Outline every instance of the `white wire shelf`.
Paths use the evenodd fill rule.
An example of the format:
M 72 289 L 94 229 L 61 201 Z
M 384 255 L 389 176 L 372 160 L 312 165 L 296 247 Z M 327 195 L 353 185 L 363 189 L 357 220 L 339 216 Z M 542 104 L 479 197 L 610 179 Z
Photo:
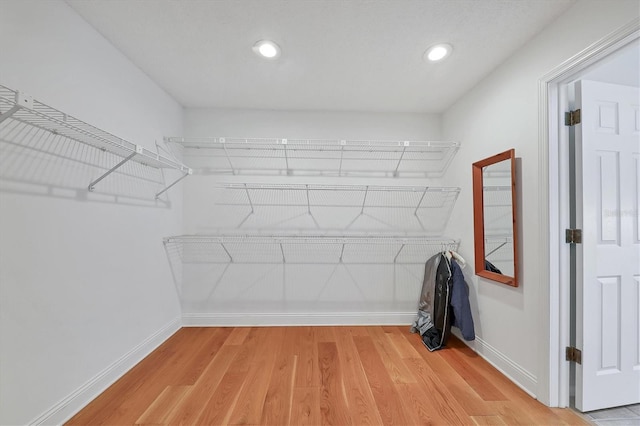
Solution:
M 185 150 L 185 155 L 197 171 L 204 174 L 233 174 L 312 175 L 328 176 L 437 177 L 443 175 L 459 147 L 459 142 L 425 141 L 326 140 L 263 138 L 196 138 L 166 137 L 165 142 L 181 145 Z
M 184 263 L 209 263 L 226 264 L 231 263 L 254 264 L 424 264 L 429 257 L 444 250 L 458 250 L 459 241 L 448 239 L 432 239 L 414 236 L 307 235 L 290 235 L 234 234 L 232 235 L 193 235 L 168 237 L 163 240 L 167 251 L 177 256 Z
M 159 169 L 172 169 L 182 172 L 183 176 L 158 193 L 156 197 L 160 195 L 192 172 L 190 168 L 171 158 L 161 155 L 139 145 L 134 144 L 95 127 L 36 100 L 22 92 L 0 85 L 0 129 L 5 136 L 13 133 L 11 129 L 17 125 L 24 126 L 29 126 L 49 132 L 54 135 L 60 136 L 117 156 L 123 159 L 103 175 L 93 181 L 89 185 L 89 191 L 93 190 L 96 184 L 130 160 L 143 165 Z
M 317 227 L 331 223 L 341 223 L 344 227 L 354 229 L 367 223 L 378 228 L 403 229 L 412 228 L 438 235 L 444 230 L 461 188 L 447 187 L 402 186 L 350 185 L 285 184 L 221 184 L 222 191 L 215 204 L 224 208 L 236 208 L 235 212 L 248 214 L 242 224 L 248 227 L 252 223 L 249 219 L 255 214 L 261 217 L 285 217 L 296 212 L 309 214 Z M 244 211 L 236 209 L 242 206 L 246 207 Z

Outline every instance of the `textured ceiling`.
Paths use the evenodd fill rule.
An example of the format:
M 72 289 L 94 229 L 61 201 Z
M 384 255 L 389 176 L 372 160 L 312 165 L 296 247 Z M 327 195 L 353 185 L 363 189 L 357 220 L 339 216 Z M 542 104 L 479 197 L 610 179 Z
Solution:
M 69 4 L 118 49 L 185 107 L 257 108 L 266 109 L 420 112 L 438 113 L 443 111 L 576 1 L 572 0 L 212 0 L 139 0 L 135 1 L 67 0 Z M 426 47 L 439 42 L 450 42 L 454 47 L 454 53 L 443 63 L 429 64 L 422 59 Z M 252 53 L 252 44 L 261 39 L 272 39 L 281 46 L 282 54 L 277 61 L 265 61 Z

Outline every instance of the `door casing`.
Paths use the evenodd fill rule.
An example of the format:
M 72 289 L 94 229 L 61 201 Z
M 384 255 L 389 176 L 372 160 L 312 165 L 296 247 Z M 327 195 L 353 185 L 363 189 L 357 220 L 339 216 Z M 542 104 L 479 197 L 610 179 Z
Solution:
M 578 79 L 590 68 L 609 55 L 640 37 L 640 18 L 634 20 L 608 35 L 558 66 L 539 80 L 539 175 L 541 179 L 538 195 L 539 209 L 539 228 L 541 232 L 541 247 L 548 247 L 548 255 L 539 257 L 539 267 L 542 276 L 548 278 L 548 286 L 541 286 L 541 318 L 543 322 L 540 345 L 544 347 L 542 356 L 539 362 L 539 371 L 549 373 L 539 376 L 537 398 L 547 405 L 554 407 L 568 407 L 570 394 L 569 364 L 565 359 L 565 347 L 570 345 L 570 295 L 569 291 L 570 273 L 570 247 L 564 241 L 564 229 L 569 228 L 570 195 L 569 188 L 569 131 L 561 120 L 568 101 L 568 84 L 572 81 Z

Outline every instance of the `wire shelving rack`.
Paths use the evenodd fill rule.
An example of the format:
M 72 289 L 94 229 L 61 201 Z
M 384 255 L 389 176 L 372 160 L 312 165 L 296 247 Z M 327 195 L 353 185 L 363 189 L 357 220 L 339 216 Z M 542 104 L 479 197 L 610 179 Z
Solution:
M 129 161 L 137 162 L 143 165 L 159 169 L 172 169 L 183 173 L 181 177 L 156 194 L 156 198 L 187 176 L 191 174 L 193 170 L 176 160 L 152 151 L 140 145 L 134 144 L 38 101 L 25 93 L 0 85 L 0 127 L 4 138 L 17 133 L 27 126 L 45 131 L 117 156 L 122 160 L 104 174 L 89 183 L 88 188 L 92 192 L 98 183 Z
M 231 263 L 236 264 L 424 264 L 425 260 L 442 250 L 457 250 L 460 241 L 451 239 L 428 239 L 418 236 L 316 235 L 252 234 L 189 235 L 168 237 L 164 239 L 165 249 L 175 255 L 185 264 L 210 263 L 227 264 Z
M 392 141 L 264 138 L 229 138 L 221 137 L 199 138 L 167 137 L 165 142 L 181 146 L 184 150 L 185 157 L 189 157 L 196 172 L 204 174 L 261 175 L 371 176 L 384 177 L 438 177 L 442 176 L 459 148 L 459 142 L 433 141 Z
M 419 229 L 434 234 L 440 233 L 445 227 L 461 188 L 449 187 L 406 186 L 356 185 L 281 184 L 242 184 L 222 184 L 218 186 L 221 190 L 215 203 L 222 208 L 235 208 L 244 207 L 247 214 L 244 225 L 252 215 L 298 211 L 305 213 L 315 219 L 314 223 L 320 228 L 320 223 L 326 224 L 340 215 L 347 218 L 347 229 L 359 225 L 359 219 L 365 216 L 374 221 L 378 227 L 400 229 Z

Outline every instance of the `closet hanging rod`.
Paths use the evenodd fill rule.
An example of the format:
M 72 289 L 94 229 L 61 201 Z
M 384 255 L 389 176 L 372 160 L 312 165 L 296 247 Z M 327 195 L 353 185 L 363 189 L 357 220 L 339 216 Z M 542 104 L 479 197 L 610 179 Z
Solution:
M 210 137 L 189 138 L 183 137 L 165 137 L 166 142 L 179 144 L 186 148 L 201 149 L 213 148 L 218 150 L 224 146 L 232 146 L 236 149 L 251 149 L 254 145 L 263 149 L 271 147 L 275 149 L 282 149 L 311 148 L 315 149 L 324 148 L 340 151 L 352 149 L 389 149 L 395 152 L 401 152 L 411 148 L 429 150 L 440 150 L 445 148 L 458 149 L 461 143 L 454 141 L 418 141 L 368 140 L 322 139 L 300 139 L 278 138 L 244 138 Z
M 222 183 L 215 186 L 219 188 L 243 190 L 290 190 L 333 191 L 364 191 L 368 189 L 368 191 L 393 192 L 410 192 L 423 193 L 424 191 L 433 192 L 445 192 L 459 193 L 461 188 L 455 187 L 417 186 L 399 186 L 377 185 L 364 185 L 358 184 L 350 185 L 346 184 L 338 185 L 314 184 L 246 184 Z
M 503 242 L 506 243 L 504 244 L 513 242 L 513 240 L 512 236 L 502 234 L 504 235 L 498 235 L 486 236 L 485 238 L 485 242 L 488 243 L 499 243 Z
M 385 236 L 373 237 L 353 236 L 265 235 L 218 235 L 212 236 L 196 235 L 168 237 L 164 239 L 164 246 L 177 254 L 184 263 L 241 264 L 295 264 L 299 265 L 312 264 L 423 264 L 431 256 L 443 250 L 457 250 L 460 241 L 448 239 L 427 239 L 420 237 L 399 236 L 395 237 Z
M 483 186 L 483 190 L 486 191 L 511 191 L 513 186 L 509 185 L 489 185 L 487 186 Z
M 345 243 L 376 244 L 394 243 L 405 244 L 434 245 L 446 247 L 451 244 L 458 244 L 459 240 L 444 238 L 427 238 L 419 236 L 355 235 L 311 235 L 307 234 L 301 235 L 247 233 L 245 234 L 226 234 L 204 235 L 182 235 L 166 237 L 162 240 L 166 243 L 209 243 L 270 242 L 279 243 L 284 242 L 315 243 L 330 243 L 341 244 Z
M 124 159 L 101 176 L 90 183 L 89 190 L 93 190 L 96 184 L 130 160 L 146 166 L 157 168 L 178 170 L 184 174 L 179 180 L 192 173 L 190 168 L 170 158 L 154 152 L 139 145 L 134 144 L 103 130 L 97 128 L 63 112 L 40 102 L 25 93 L 0 85 L 0 124 L 9 119 L 43 130 L 118 156 Z M 175 182 L 168 186 L 165 190 L 174 185 Z

